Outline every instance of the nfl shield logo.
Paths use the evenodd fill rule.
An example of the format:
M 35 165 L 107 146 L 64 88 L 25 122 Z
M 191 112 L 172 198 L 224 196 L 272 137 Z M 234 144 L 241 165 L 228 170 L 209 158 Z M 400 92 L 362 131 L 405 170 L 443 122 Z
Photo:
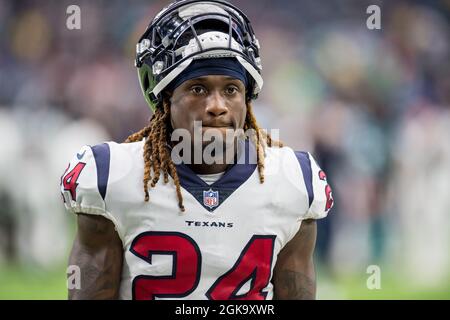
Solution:
M 218 191 L 214 191 L 211 189 L 207 191 L 203 191 L 203 204 L 210 209 L 214 208 L 214 207 L 218 206 L 219 200 L 219 193 Z

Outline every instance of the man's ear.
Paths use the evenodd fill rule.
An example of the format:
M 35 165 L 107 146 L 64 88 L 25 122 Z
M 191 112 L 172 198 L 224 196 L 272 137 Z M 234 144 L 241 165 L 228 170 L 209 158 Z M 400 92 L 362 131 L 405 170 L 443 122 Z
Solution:
M 173 93 L 167 90 L 162 93 L 163 95 L 163 105 L 166 104 L 169 106 L 169 112 L 170 114 L 170 109 L 172 102 L 171 100 Z M 173 122 L 171 115 L 169 115 L 170 117 L 170 125 L 172 127 L 168 129 L 171 131 L 172 131 L 174 127 Z
M 172 101 L 171 101 L 173 94 L 173 92 L 171 91 L 165 90 L 165 92 L 164 90 L 162 94 L 163 98 L 163 101 L 167 102 L 170 105 Z

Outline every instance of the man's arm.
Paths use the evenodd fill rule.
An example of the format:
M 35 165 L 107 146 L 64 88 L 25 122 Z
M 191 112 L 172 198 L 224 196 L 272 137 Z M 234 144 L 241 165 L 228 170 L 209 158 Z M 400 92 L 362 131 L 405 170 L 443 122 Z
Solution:
M 279 253 L 277 262 L 274 271 L 273 283 L 274 285 L 274 299 L 285 299 L 298 300 L 315 299 L 316 292 L 315 269 L 314 271 L 313 255 L 316 239 L 316 220 L 303 220 L 299 230 L 295 236 Z
M 69 260 L 69 264 L 80 267 L 81 274 L 80 289 L 69 289 L 68 295 L 70 299 L 118 299 L 123 259 L 123 253 L 122 244 L 112 222 L 101 216 L 78 214 L 78 229 Z

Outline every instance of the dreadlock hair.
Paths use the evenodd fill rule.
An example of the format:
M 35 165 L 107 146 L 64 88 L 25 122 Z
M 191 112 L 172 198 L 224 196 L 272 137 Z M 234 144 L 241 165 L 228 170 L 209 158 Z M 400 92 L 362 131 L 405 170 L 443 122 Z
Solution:
M 143 181 L 144 187 L 145 201 L 149 202 L 149 183 L 153 189 L 158 182 L 162 172 L 164 183 L 168 183 L 170 174 L 174 181 L 179 208 L 183 213 L 185 210 L 181 191 L 179 178 L 174 164 L 171 158 L 170 151 L 167 146 L 169 141 L 172 130 L 170 119 L 170 105 L 167 99 L 163 99 L 162 108 L 158 107 L 150 120 L 148 125 L 141 130 L 130 135 L 125 141 L 125 143 L 137 142 L 146 138 L 143 151 L 144 163 L 144 176 Z M 270 134 L 260 128 L 253 113 L 250 101 L 248 101 L 244 130 L 252 129 L 254 134 L 250 137 L 253 141 L 257 150 L 257 165 L 260 183 L 264 183 L 264 147 L 269 146 L 283 147 L 282 141 L 273 140 Z

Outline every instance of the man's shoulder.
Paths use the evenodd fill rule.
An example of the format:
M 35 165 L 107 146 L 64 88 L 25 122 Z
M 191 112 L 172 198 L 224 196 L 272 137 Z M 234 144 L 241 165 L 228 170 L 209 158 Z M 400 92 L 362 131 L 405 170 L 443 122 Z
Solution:
M 123 179 L 131 174 L 140 174 L 143 172 L 144 146 L 145 140 L 134 142 L 119 143 L 112 141 L 106 143 L 108 150 L 110 177 L 115 181 Z M 96 146 L 92 149 L 99 148 L 99 147 Z
M 288 146 L 284 146 L 280 147 L 276 146 L 268 147 L 268 145 L 265 149 L 265 151 L 266 155 L 271 156 L 275 156 L 279 157 L 281 156 L 285 156 L 293 152 L 294 152 L 292 148 Z
M 144 141 L 140 141 L 127 143 L 120 143 L 113 141 L 106 141 L 93 145 L 86 145 L 82 146 L 80 150 L 76 154 L 76 160 L 84 160 L 88 161 L 89 155 L 95 162 L 107 160 L 111 159 L 111 154 L 124 153 L 129 155 L 138 154 L 142 156 Z
M 292 162 L 293 164 L 300 165 L 301 168 L 311 168 L 311 161 L 314 161 L 314 159 L 310 152 L 303 150 L 295 150 L 288 146 L 281 147 L 266 147 L 266 157 L 277 159 L 279 161 L 283 161 L 283 163 L 287 164 L 287 162 Z
M 140 140 L 142 141 L 130 142 L 117 142 L 113 141 L 105 142 L 105 144 L 108 144 L 109 148 L 115 152 L 123 152 L 130 153 L 130 154 L 143 151 L 145 140 Z
M 87 168 L 83 170 L 84 175 L 88 176 L 92 176 L 91 181 L 98 180 L 99 185 L 108 185 L 112 178 L 117 179 L 118 175 L 122 178 L 134 170 L 139 170 L 143 161 L 144 141 L 140 141 L 128 143 L 120 143 L 113 141 L 108 141 L 93 145 L 85 145 L 74 155 L 69 165 L 69 168 L 73 167 L 80 163 Z
M 92 151 L 97 162 L 98 161 L 103 162 L 106 160 L 111 164 L 115 163 L 119 165 L 132 162 L 137 159 L 141 159 L 143 157 L 144 145 L 144 140 L 140 141 L 134 142 L 120 142 L 110 141 L 91 146 Z
M 303 161 L 303 159 L 308 158 L 309 158 L 309 152 L 305 151 L 296 151 L 292 148 L 288 146 L 278 147 L 274 146 L 276 147 L 267 147 L 265 150 L 266 158 L 270 159 L 271 160 L 281 161 L 286 164 L 287 162 L 291 162 L 295 163 Z

